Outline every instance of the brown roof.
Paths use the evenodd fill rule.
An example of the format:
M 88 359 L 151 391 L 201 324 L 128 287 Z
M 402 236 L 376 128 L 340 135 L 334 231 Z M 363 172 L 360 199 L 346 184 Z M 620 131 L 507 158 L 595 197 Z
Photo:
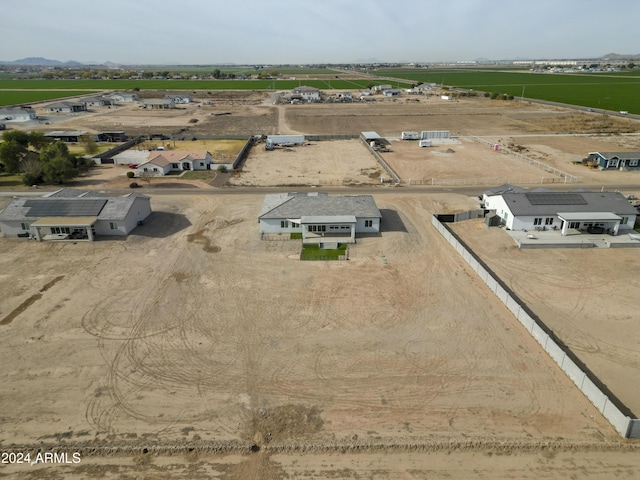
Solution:
M 151 151 L 147 159 L 143 164 L 150 163 L 163 167 L 172 163 L 178 163 L 184 160 L 192 161 L 199 160 L 206 160 L 208 153 L 207 151 L 179 151 L 177 150 L 173 151 Z

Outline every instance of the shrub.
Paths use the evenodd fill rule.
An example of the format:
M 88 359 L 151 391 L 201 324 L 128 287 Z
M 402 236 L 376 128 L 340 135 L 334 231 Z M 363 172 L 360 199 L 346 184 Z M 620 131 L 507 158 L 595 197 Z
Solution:
M 135 177 L 135 173 L 132 171 L 128 171 L 126 174 L 127 178 L 133 178 Z
M 137 182 L 133 182 L 129 184 L 130 188 L 139 188 L 140 186 Z
M 228 172 L 228 168 L 224 165 L 220 165 L 217 169 L 219 173 L 226 173 Z

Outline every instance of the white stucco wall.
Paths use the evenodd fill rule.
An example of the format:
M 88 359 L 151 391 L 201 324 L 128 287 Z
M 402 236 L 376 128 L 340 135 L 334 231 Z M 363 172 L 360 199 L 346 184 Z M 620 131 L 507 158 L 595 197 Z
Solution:
M 357 218 L 356 225 L 356 233 L 379 233 L 380 229 L 380 218 L 367 218 L 363 217 L 361 218 Z M 365 227 L 365 220 L 372 220 L 372 227 Z

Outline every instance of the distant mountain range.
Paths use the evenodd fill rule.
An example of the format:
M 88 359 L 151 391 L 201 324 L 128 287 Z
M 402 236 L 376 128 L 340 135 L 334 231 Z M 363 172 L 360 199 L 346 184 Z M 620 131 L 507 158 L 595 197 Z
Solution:
M 12 61 L 6 61 L 0 60 L 0 65 L 25 66 L 39 66 L 62 67 L 106 66 L 104 67 L 123 65 L 121 66 L 134 65 L 129 63 L 97 62 L 85 62 L 83 63 L 71 60 L 64 62 L 58 60 L 54 60 L 41 57 L 29 57 Z M 622 54 L 611 53 L 598 57 L 592 59 L 601 61 L 612 60 L 640 60 L 640 54 L 632 54 L 628 55 Z M 379 63 L 377 59 L 362 59 L 354 63 Z M 479 63 L 492 62 L 486 58 L 476 59 Z

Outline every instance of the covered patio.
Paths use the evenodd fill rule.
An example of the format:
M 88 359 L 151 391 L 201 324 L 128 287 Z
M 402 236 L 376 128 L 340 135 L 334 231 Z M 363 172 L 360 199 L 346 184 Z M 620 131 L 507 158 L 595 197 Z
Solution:
M 44 217 L 30 224 L 35 230 L 35 239 L 38 241 L 82 240 L 89 241 L 93 241 L 95 237 L 94 225 L 98 217 Z
M 569 235 L 571 231 L 575 233 L 581 233 L 581 231 L 586 231 L 589 233 L 609 233 L 615 236 L 618 232 L 622 219 L 623 218 L 611 212 L 584 212 L 564 213 L 558 212 L 557 216 L 561 221 L 561 236 Z
M 351 215 L 343 216 L 302 216 L 299 221 L 302 228 L 302 236 L 303 244 L 320 244 L 355 243 L 356 217 Z

